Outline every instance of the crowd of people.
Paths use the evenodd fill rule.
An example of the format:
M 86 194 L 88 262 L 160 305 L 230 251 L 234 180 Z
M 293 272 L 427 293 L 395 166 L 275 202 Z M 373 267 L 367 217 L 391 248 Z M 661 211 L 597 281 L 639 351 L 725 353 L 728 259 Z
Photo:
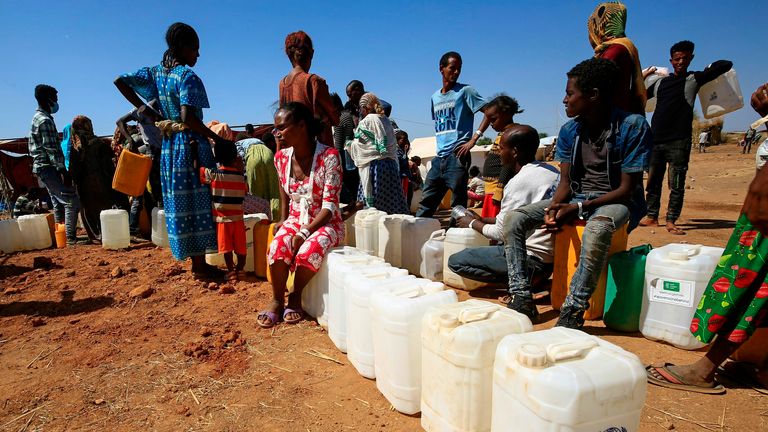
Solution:
M 732 63 L 721 59 L 700 72 L 688 71 L 695 54 L 692 41 L 675 42 L 670 49 L 671 75 L 658 77 L 646 88 L 646 79 L 658 74 L 656 68 L 642 69 L 638 50 L 625 33 L 626 8 L 618 3 L 602 3 L 589 18 L 587 28 L 595 57 L 580 62 L 566 73 L 564 107 L 570 120 L 560 129 L 554 149 L 558 169 L 535 159 L 539 141 L 537 129 L 514 120 L 522 111 L 516 99 L 502 94 L 488 101 L 473 87 L 459 82 L 463 61 L 460 54 L 451 50 L 438 59 L 441 86 L 430 98 L 436 138 L 436 156 L 425 174 L 417 157 L 409 158 L 409 136 L 389 118 L 393 107 L 354 79 L 346 86 L 347 103 L 330 91 L 325 79 L 310 71 L 315 51 L 310 37 L 303 31 L 291 33 L 285 39 L 285 51 L 292 68 L 278 84 L 279 102 L 272 131 L 257 138 L 250 129 L 235 142 L 227 135 L 216 133 L 203 122 L 203 110 L 210 107 L 205 87 L 193 69 L 199 57 L 200 41 L 194 28 L 182 23 L 171 24 L 166 33 L 167 48 L 161 63 L 117 77 L 115 87 L 136 108 L 120 120 L 113 144 L 95 137 L 90 120 L 78 115 L 61 144 L 53 118 L 58 109 L 56 89 L 42 84 L 34 90 L 39 107 L 34 116 L 29 144 L 33 170 L 50 194 L 57 222 L 65 223 L 68 242 L 76 243 L 76 219 L 81 206 L 85 229 L 97 240 L 99 211 L 117 206 L 133 210 L 163 206 L 170 248 L 176 260 L 190 259 L 195 276 L 222 278 L 222 272 L 204 261 L 205 252 L 224 252 L 230 280 L 239 279 L 245 257 L 244 215 L 253 199 L 260 199 L 276 224 L 268 255 L 274 299 L 256 316 L 259 327 L 302 321 L 301 292 L 322 265 L 326 252 L 344 241 L 344 220 L 362 208 L 374 207 L 390 214 L 408 213 L 414 189 L 423 191 L 415 216 L 432 218 L 449 189 L 452 193 L 451 207 L 467 206 L 468 196 L 482 203 L 482 214 L 470 212 L 453 223 L 476 230 L 496 244 L 453 254 L 448 265 L 455 272 L 471 279 L 508 284 L 509 294 L 502 299 L 507 306 L 535 320 L 538 314 L 532 293 L 551 275 L 554 257 L 552 236 L 566 224 L 585 224 L 578 266 L 556 325 L 579 329 L 605 263 L 614 232 L 659 224 L 662 182 L 666 172 L 670 189 L 665 228 L 672 234 L 686 234 L 676 223 L 681 214 L 692 141 L 693 106 L 698 88 L 732 68 Z M 649 380 L 660 385 L 713 392 L 715 368 L 767 320 L 766 250 L 745 262 L 743 254 L 732 253 L 727 260 L 750 273 L 738 274 L 726 290 L 733 300 L 728 310 L 699 307 L 692 331 L 705 343 L 718 336 L 708 355 L 694 366 L 649 366 Z M 745 207 L 725 254 L 746 246 L 758 250 L 767 247 L 762 235 L 768 234 L 768 172 L 760 170 L 749 190 Z M 149 155 L 154 161 L 147 192 L 129 205 L 126 197 L 110 189 L 120 148 Z M 483 187 L 469 187 L 470 152 L 490 125 L 498 134 L 478 176 Z M 768 115 L 768 85 L 763 85 L 752 95 L 752 106 L 762 116 Z M 658 100 L 650 125 L 643 114 L 648 97 Z M 703 302 L 713 301 L 723 286 L 710 284 Z M 294 273 L 293 292 L 287 293 L 287 280 Z M 481 124 L 475 130 L 474 114 L 483 113 Z M 127 123 L 137 122 L 137 133 L 132 133 Z M 644 171 L 650 174 L 643 188 Z

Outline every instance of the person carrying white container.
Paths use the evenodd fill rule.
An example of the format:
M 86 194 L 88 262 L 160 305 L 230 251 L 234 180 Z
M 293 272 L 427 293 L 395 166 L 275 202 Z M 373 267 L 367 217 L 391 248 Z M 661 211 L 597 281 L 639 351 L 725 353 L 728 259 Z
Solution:
M 567 73 L 566 95 L 563 101 L 567 116 L 574 118 L 561 128 L 557 141 L 555 159 L 560 163 L 561 177 L 553 198 L 517 208 L 505 215 L 505 251 L 509 264 L 509 287 L 511 300 L 507 306 L 534 319 L 538 313 L 531 292 L 531 286 L 526 270 L 528 257 L 526 243 L 529 233 L 544 224 L 549 232 L 557 231 L 564 225 L 579 219 L 586 224 L 577 268 L 570 285 L 570 291 L 561 309 L 557 325 L 577 329 L 583 326 L 585 312 L 607 261 L 609 248 L 615 232 L 629 222 L 629 230 L 634 227 L 642 212 L 638 197 L 651 143 L 650 128 L 642 115 L 625 113 L 613 106 L 612 93 L 619 68 L 610 60 L 593 58 L 579 63 Z
M 768 170 L 762 168 L 751 183 L 739 218 L 723 254 L 695 311 L 690 330 L 699 341 L 712 344 L 706 354 L 693 364 L 677 365 L 669 363 L 651 365 L 646 368 L 648 381 L 659 386 L 701 393 L 716 394 L 724 393 L 725 389 L 715 378 L 715 374 L 740 381 L 745 381 L 754 388 L 768 389 L 768 368 L 766 364 L 755 365 L 732 362 L 725 363 L 729 356 L 751 337 L 757 328 L 768 326 L 768 232 Z M 768 116 L 768 82 L 759 87 L 752 97 L 752 107 L 763 117 Z
M 501 138 L 499 149 L 502 164 L 511 168 L 513 178 L 505 185 L 499 214 L 495 217 L 482 218 L 471 212 L 466 216 L 457 219 L 457 226 L 464 228 L 468 227 L 501 244 L 490 246 L 469 248 L 454 254 L 448 260 L 449 269 L 462 277 L 489 283 L 509 283 L 508 263 L 504 250 L 505 227 L 504 220 L 507 213 L 525 205 L 551 198 L 556 187 L 559 176 L 557 169 L 547 163 L 534 161 L 539 142 L 538 133 L 532 126 L 515 124 L 505 130 Z M 552 234 L 537 228 L 526 240 L 527 251 L 526 272 L 528 280 L 534 285 L 549 278 L 553 270 L 553 249 Z M 499 300 L 506 305 L 512 300 L 508 295 Z M 496 121 L 490 113 L 491 123 Z
M 653 148 L 650 158 L 649 176 L 646 187 L 648 206 L 646 217 L 640 222 L 641 226 L 658 226 L 663 178 L 669 164 L 668 180 L 670 193 L 666 218 L 666 228 L 671 234 L 681 235 L 686 233 L 675 224 L 682 210 L 685 190 L 685 182 L 692 145 L 692 127 L 694 102 L 699 88 L 732 68 L 732 62 L 724 60 L 716 61 L 702 71 L 695 72 L 687 70 L 694 57 L 694 43 L 690 41 L 679 41 L 670 48 L 670 60 L 674 73 L 658 80 L 647 89 L 649 98 L 657 97 L 657 104 L 651 121 L 653 136 Z M 656 71 L 655 66 L 646 70 L 646 76 Z

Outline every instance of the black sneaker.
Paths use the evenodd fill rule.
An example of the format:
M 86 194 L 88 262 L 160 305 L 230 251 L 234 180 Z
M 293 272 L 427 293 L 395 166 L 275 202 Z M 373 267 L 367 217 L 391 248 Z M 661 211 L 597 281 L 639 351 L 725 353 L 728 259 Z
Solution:
M 562 307 L 559 318 L 555 326 L 563 327 L 580 330 L 583 326 L 585 321 L 584 318 L 585 311 L 579 309 Z
M 510 295 L 511 300 L 507 303 L 507 307 L 515 311 L 523 314 L 527 316 L 532 322 L 536 320 L 539 314 L 536 306 L 533 301 L 532 297 L 528 296 L 529 297 L 513 294 Z

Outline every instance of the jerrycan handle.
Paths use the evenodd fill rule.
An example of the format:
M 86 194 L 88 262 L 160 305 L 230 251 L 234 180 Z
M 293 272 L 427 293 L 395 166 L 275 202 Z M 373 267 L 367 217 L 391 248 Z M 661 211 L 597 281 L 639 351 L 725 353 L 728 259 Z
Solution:
M 590 350 L 598 345 L 597 341 L 590 339 L 549 345 L 547 348 L 547 357 L 550 362 L 554 363 L 559 361 L 582 357 Z
M 668 258 L 673 260 L 686 261 L 692 257 L 699 254 L 702 246 L 701 244 L 697 245 L 692 245 L 684 251 L 676 252 L 668 252 Z
M 482 320 L 486 319 L 493 313 L 497 311 L 500 307 L 493 305 L 486 306 L 480 306 L 468 308 L 463 310 L 459 312 L 458 317 L 458 321 L 464 324 Z
M 390 292 L 395 296 L 400 297 L 411 298 L 415 298 L 420 296 L 424 294 L 424 292 L 421 286 L 412 286 L 408 287 L 405 287 L 393 290 Z
M 434 232 L 430 234 L 429 240 L 433 240 L 434 239 L 445 234 L 445 230 L 441 229 L 440 230 L 434 231 Z

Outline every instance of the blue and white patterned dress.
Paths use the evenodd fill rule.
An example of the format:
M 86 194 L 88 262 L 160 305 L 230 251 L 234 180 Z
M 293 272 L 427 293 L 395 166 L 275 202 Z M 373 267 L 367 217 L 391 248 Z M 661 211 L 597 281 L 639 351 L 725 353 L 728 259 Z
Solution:
M 194 139 L 198 144 L 198 158 L 200 166 L 216 168 L 211 146 L 208 140 L 196 133 L 187 130 L 163 138 L 160 166 L 164 206 L 170 248 L 176 259 L 183 260 L 189 257 L 203 255 L 207 252 L 216 252 L 217 246 L 216 232 L 212 216 L 212 202 L 209 186 L 201 184 L 193 169 L 192 153 L 189 143 Z M 202 108 L 210 108 L 204 85 L 197 75 L 187 66 L 176 66 L 170 69 L 158 65 L 151 67 L 144 67 L 133 73 L 122 75 L 121 79 L 146 101 L 158 99 L 161 113 L 165 119 L 181 122 L 181 106 L 186 105 L 194 108 L 195 115 L 202 121 L 203 117 Z

